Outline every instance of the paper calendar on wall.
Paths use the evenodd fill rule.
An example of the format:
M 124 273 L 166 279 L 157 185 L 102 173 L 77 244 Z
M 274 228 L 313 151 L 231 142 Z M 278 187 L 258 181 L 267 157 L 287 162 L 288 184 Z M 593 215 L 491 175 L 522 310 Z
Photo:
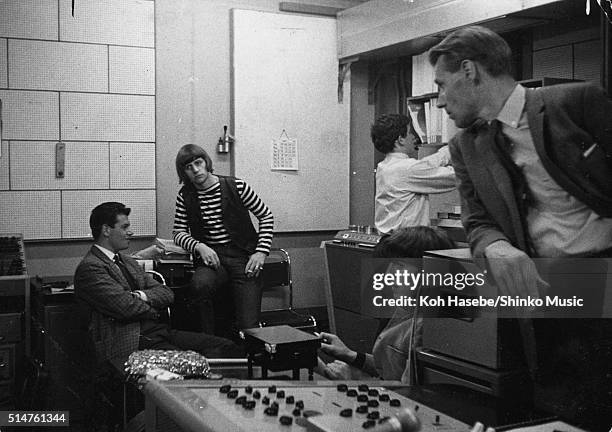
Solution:
M 298 156 L 297 139 L 290 139 L 285 134 L 278 139 L 272 139 L 271 170 L 283 170 L 298 171 Z

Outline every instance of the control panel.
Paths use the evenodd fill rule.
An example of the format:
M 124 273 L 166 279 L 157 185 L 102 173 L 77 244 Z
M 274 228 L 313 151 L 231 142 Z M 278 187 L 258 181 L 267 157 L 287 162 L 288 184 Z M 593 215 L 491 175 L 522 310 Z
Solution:
M 381 235 L 375 233 L 359 232 L 351 230 L 340 230 L 335 236 L 333 240 L 334 243 L 338 243 L 347 246 L 360 247 L 358 246 L 364 247 L 373 248 L 377 245 L 381 238 Z
M 465 432 L 471 430 L 468 425 L 422 404 L 417 403 L 401 395 L 383 387 L 354 382 L 346 383 L 315 383 L 308 385 L 302 382 L 296 385 L 280 382 L 270 383 L 228 380 L 216 384 L 211 382 L 185 387 L 186 382 L 177 386 L 171 383 L 162 384 L 155 382 L 148 383 L 144 389 L 148 399 L 153 395 L 156 406 L 179 425 L 184 424 L 183 430 L 193 430 L 197 427 L 204 431 L 317 431 L 351 432 L 358 431 L 392 431 L 403 432 L 420 430 L 425 432 L 442 431 Z M 184 398 L 189 407 L 191 419 L 186 418 L 184 411 L 179 416 L 164 407 L 166 397 L 175 404 L 177 398 Z

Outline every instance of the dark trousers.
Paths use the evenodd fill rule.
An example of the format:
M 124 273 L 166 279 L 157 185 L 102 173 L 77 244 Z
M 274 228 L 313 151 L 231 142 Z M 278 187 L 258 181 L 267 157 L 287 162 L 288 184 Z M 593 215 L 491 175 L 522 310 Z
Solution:
M 608 257 L 612 256 L 610 249 L 585 259 L 561 259 L 555 269 L 553 262 L 549 294 L 569 298 L 575 295 L 584 299 L 584 307 L 567 308 L 563 311 L 551 308 L 552 318 L 533 319 L 533 324 L 537 346 L 538 367 L 534 382 L 534 402 L 540 408 L 559 415 L 588 430 L 609 430 L 612 413 L 612 320 L 608 314 L 601 317 L 606 292 L 608 267 L 612 262 Z
M 244 271 L 250 256 L 246 252 L 232 245 L 213 246 L 217 254 L 221 264 L 218 269 L 198 264 L 192 280 L 193 297 L 198 305 L 202 331 L 210 334 L 231 335 L 235 313 L 235 328 L 240 329 L 258 327 L 261 306 L 262 288 L 262 277 L 248 278 Z M 224 327 L 219 329 L 219 322 Z
M 239 358 L 245 356 L 244 350 L 233 342 L 227 339 L 203 333 L 169 329 L 166 325 L 158 325 L 152 331 L 140 336 L 139 345 L 139 349 L 176 350 L 193 350 L 203 355 L 208 358 Z

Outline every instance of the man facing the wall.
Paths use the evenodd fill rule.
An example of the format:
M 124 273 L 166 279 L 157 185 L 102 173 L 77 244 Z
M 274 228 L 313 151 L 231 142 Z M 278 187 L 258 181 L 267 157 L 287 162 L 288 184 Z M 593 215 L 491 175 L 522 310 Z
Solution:
M 378 164 L 376 173 L 375 225 L 379 232 L 386 233 L 402 228 L 417 226 L 426 226 L 430 225 L 429 204 L 429 194 L 447 192 L 455 189 L 455 178 L 454 171 L 450 164 L 450 156 L 446 146 L 433 155 L 417 160 L 417 144 L 419 140 L 407 116 L 396 114 L 389 114 L 378 117 L 371 128 L 371 139 L 376 149 L 386 155 L 384 160 Z

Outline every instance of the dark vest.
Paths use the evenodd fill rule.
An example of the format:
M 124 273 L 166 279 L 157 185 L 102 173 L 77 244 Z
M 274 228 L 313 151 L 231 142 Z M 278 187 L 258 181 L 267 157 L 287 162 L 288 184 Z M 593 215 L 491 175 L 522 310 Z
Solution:
M 258 235 L 254 228 L 250 218 L 249 211 L 244 205 L 237 189 L 235 177 L 218 175 L 219 179 L 221 195 L 221 202 L 222 218 L 223 224 L 230 236 L 232 244 L 250 254 L 254 253 L 258 239 Z M 199 203 L 197 190 L 190 184 L 186 184 L 181 188 L 180 193 L 184 199 L 190 232 L 191 236 L 195 239 L 204 243 L 207 230 L 204 224 L 204 220 Z

